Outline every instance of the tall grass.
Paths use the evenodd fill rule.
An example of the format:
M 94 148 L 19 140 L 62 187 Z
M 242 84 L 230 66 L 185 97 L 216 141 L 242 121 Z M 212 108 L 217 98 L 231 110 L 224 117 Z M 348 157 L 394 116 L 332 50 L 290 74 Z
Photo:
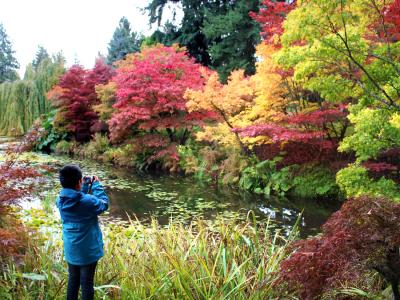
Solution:
M 294 232 L 287 237 L 272 232 L 268 224 L 261 226 L 252 222 L 238 224 L 234 221 L 222 221 L 213 223 L 197 220 L 188 225 L 173 223 L 166 227 L 162 227 L 154 220 L 149 226 L 133 220 L 126 226 L 112 223 L 104 225 L 105 244 L 106 252 L 105 257 L 100 260 L 95 278 L 96 292 L 96 299 L 283 299 L 295 298 L 277 291 L 274 285 L 279 264 L 285 258 L 286 248 L 296 236 Z M 25 254 L 19 262 L 2 260 L 3 272 L 0 276 L 0 299 L 64 299 L 67 281 L 67 270 L 62 258 L 62 245 L 59 234 L 49 233 L 34 234 Z

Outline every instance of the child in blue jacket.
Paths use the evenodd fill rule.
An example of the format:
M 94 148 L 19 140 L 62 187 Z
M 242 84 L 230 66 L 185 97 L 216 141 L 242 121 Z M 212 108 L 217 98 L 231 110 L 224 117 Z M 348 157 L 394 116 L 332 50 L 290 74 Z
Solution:
M 63 187 L 57 199 L 56 203 L 59 210 L 62 222 L 62 230 L 64 246 L 64 252 L 68 267 L 69 275 L 67 293 L 67 300 L 78 300 L 79 286 L 81 286 L 82 292 L 82 300 L 94 299 L 94 278 L 96 266 L 99 259 L 104 255 L 103 246 L 102 233 L 100 229 L 97 216 L 108 209 L 109 200 L 104 190 L 97 177 L 94 176 L 91 190 L 93 194 L 88 194 L 89 190 L 89 182 L 83 179 L 81 169 L 74 165 L 65 165 L 59 172 L 60 183 Z

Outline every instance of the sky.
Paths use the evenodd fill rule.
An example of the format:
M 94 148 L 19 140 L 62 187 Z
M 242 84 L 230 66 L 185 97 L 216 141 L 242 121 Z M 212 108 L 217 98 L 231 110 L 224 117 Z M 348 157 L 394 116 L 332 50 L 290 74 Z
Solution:
M 155 27 L 150 28 L 147 15 L 142 13 L 140 9 L 147 5 L 149 0 L 28 0 L 0 0 L 0 21 L 3 25 L 15 51 L 15 56 L 20 64 L 19 74 L 23 75 L 26 65 L 33 60 L 40 44 L 51 54 L 56 53 L 62 50 L 69 66 L 76 61 L 88 68 L 92 67 L 98 53 L 107 54 L 107 48 L 121 17 L 125 16 L 131 24 L 131 30 L 148 34 L 155 30 Z M 172 14 L 167 12 L 164 19 L 168 19 Z

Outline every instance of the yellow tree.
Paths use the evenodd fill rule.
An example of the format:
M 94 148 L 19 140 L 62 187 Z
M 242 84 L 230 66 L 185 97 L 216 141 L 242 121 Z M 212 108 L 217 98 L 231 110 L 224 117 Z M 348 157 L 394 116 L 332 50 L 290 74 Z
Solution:
M 197 134 L 197 140 L 201 141 L 216 142 L 224 146 L 239 147 L 244 153 L 246 148 L 243 142 L 237 133 L 232 132 L 232 129 L 238 126 L 240 122 L 240 118 L 241 114 L 252 106 L 256 96 L 255 91 L 255 84 L 251 77 L 246 77 L 243 70 L 238 70 L 231 73 L 228 80 L 227 84 L 220 84 L 217 73 L 211 73 L 208 77 L 206 84 L 202 90 L 187 90 L 184 97 L 187 101 L 187 107 L 190 112 L 199 111 L 214 111 L 219 117 L 218 122 L 205 125 L 202 131 Z

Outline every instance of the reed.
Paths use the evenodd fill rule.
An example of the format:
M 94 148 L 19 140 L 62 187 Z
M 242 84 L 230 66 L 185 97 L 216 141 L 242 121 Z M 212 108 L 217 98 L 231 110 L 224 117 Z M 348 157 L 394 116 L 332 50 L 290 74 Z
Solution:
M 275 283 L 280 262 L 285 258 L 287 246 L 296 238 L 296 230 L 286 237 L 277 232 L 273 233 L 272 227 L 268 224 L 259 225 L 253 220 L 244 223 L 222 220 L 213 223 L 198 219 L 188 225 L 172 222 L 167 226 L 160 226 L 154 219 L 150 225 L 131 220 L 128 224 L 109 223 L 103 219 L 106 253 L 99 263 L 95 279 L 96 299 L 277 299 L 283 296 L 287 299 L 295 299 L 290 295 L 283 295 L 275 289 Z M 31 239 L 24 256 L 20 258 L 19 263 L 14 260 L 2 261 L 3 271 L 0 277 L 0 299 L 64 299 L 67 281 L 67 272 L 65 263 L 62 258 L 62 244 L 58 231 L 53 228 L 44 232 L 35 232 Z

